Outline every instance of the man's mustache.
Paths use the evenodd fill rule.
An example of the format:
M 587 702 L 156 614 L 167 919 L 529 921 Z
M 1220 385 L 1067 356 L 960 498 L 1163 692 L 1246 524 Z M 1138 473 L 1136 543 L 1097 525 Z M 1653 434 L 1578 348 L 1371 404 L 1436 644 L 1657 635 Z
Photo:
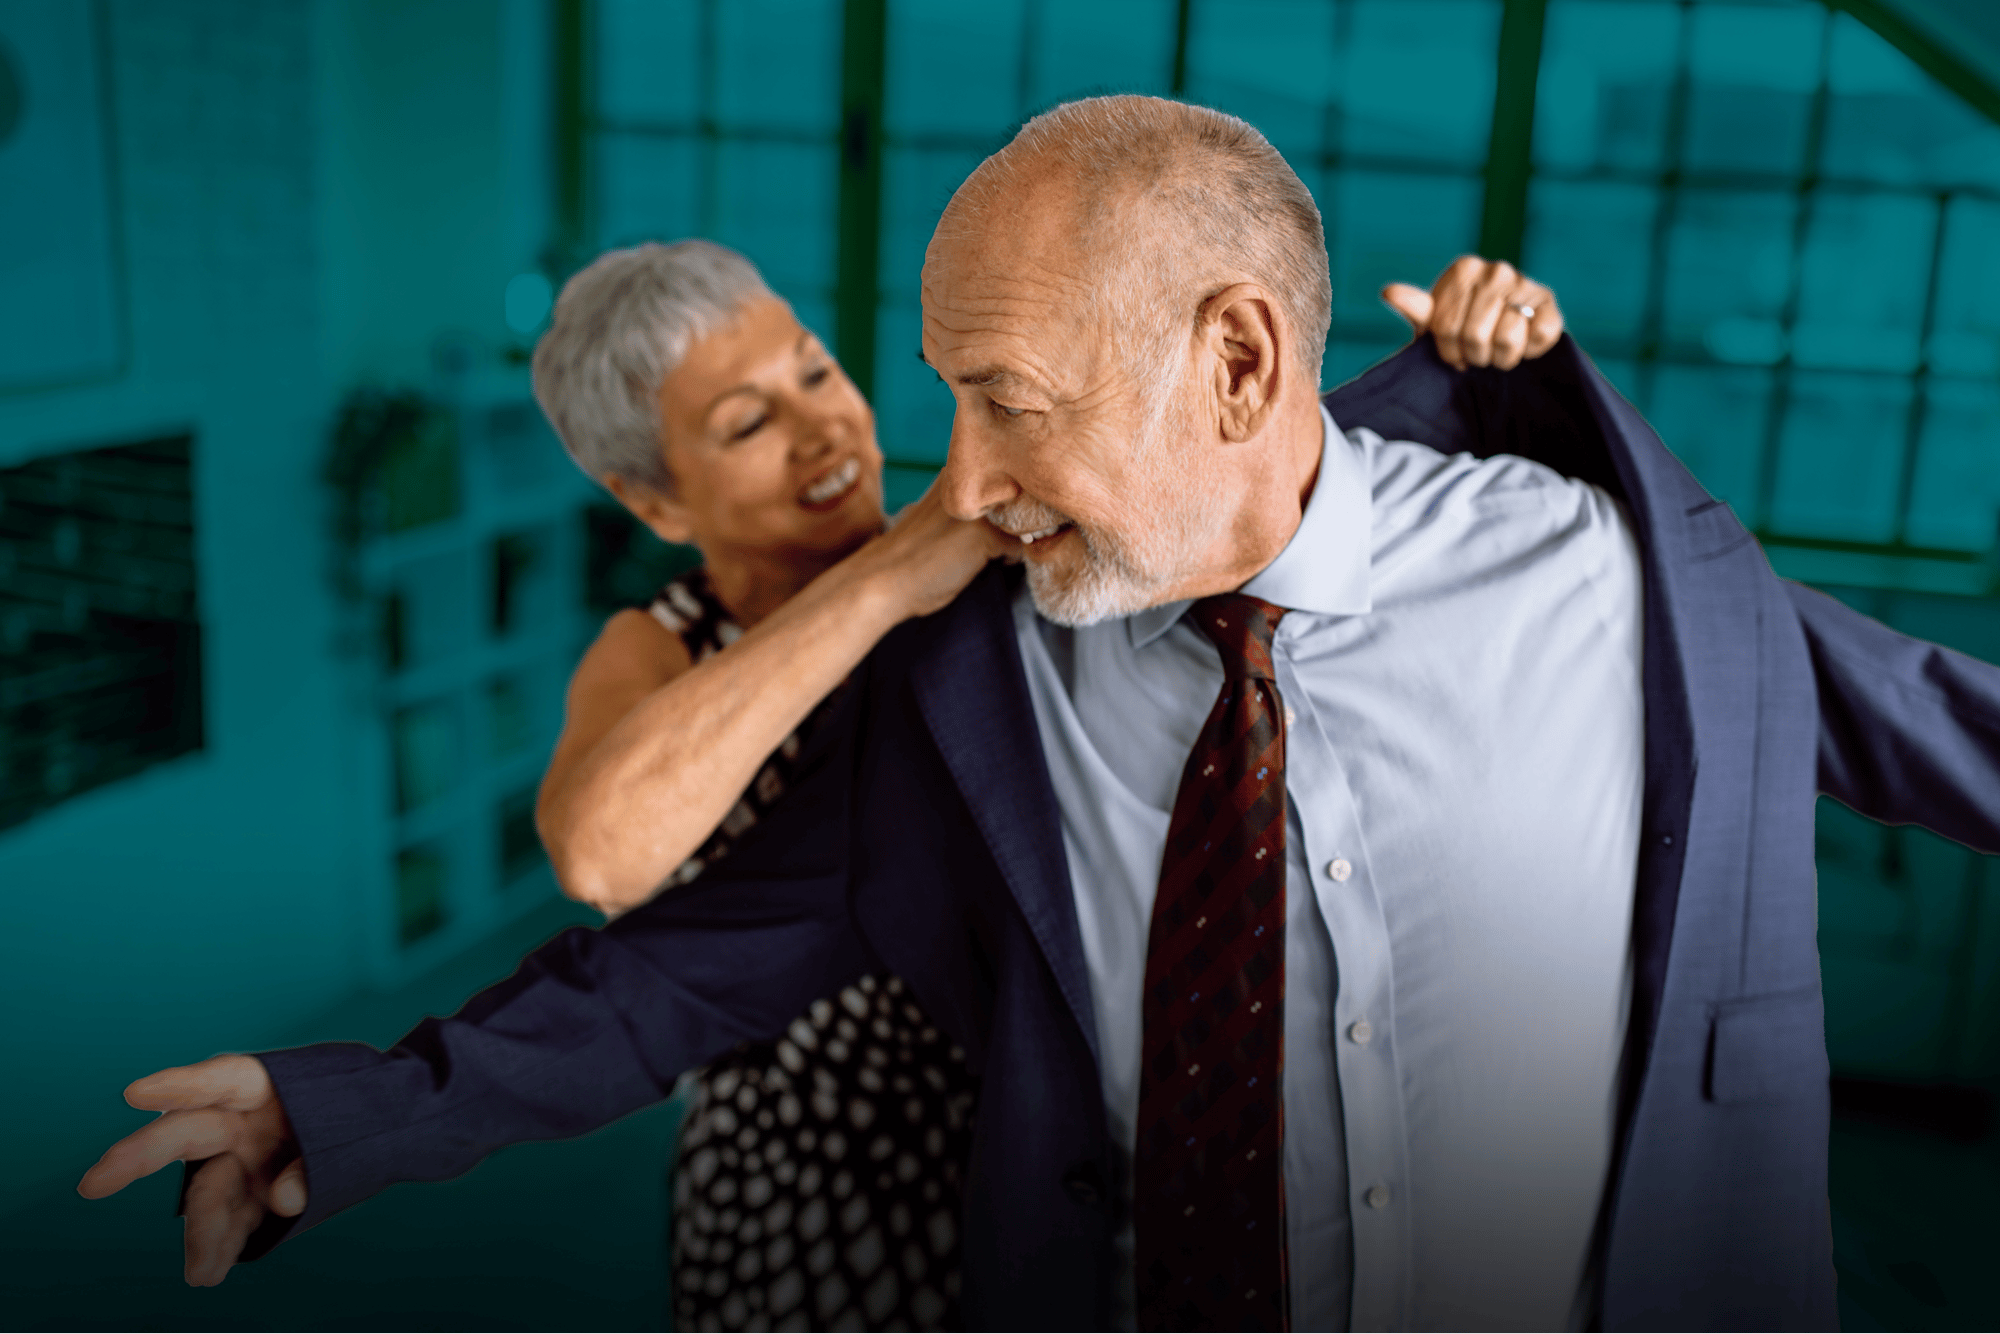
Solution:
M 1069 517 L 1042 503 L 1024 498 L 988 509 L 983 516 L 990 524 L 1016 536 L 1040 532 L 1048 528 L 1075 523 Z

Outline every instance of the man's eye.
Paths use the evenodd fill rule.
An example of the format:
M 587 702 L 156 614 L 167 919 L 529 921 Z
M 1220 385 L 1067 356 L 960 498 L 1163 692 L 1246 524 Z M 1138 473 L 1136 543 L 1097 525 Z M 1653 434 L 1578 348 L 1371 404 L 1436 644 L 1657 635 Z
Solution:
M 992 405 L 999 412 L 1009 418 L 1017 418 L 1023 415 L 1027 410 L 1008 406 L 995 401 Z

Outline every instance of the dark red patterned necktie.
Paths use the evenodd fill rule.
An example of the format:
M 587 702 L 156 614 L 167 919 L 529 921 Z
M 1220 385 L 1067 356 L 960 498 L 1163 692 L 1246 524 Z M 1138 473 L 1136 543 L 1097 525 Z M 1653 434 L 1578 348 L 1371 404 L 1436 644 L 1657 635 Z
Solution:
M 1285 734 L 1271 658 L 1272 637 L 1284 609 L 1241 593 L 1195 602 L 1189 615 L 1221 652 L 1225 683 L 1188 760 L 1171 817 L 1148 945 L 1134 1185 L 1138 1325 L 1143 1330 L 1274 1330 L 1288 1327 L 1282 1159 L 1282 1101 L 1286 841 Z

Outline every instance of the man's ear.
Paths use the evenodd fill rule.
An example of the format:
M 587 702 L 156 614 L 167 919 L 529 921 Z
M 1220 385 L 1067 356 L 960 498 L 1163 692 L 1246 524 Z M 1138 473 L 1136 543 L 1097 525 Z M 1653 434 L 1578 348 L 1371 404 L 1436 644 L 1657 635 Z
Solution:
M 655 489 L 614 475 L 606 478 L 604 483 L 618 501 L 660 539 L 671 544 L 686 544 L 692 541 L 694 534 L 688 509 L 678 501 Z
M 1197 336 L 1208 364 L 1222 437 L 1235 443 L 1254 437 L 1270 419 L 1285 381 L 1284 355 L 1290 337 L 1277 303 L 1266 290 L 1253 284 L 1233 284 L 1205 300 L 1197 317 Z

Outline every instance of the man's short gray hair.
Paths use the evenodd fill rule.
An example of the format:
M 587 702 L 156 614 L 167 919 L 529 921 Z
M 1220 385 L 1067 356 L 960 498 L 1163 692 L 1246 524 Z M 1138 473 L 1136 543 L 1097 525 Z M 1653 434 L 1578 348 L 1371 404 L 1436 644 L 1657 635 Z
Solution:
M 667 244 L 651 243 L 605 253 L 569 279 L 556 302 L 551 326 L 539 341 L 532 360 L 535 396 L 574 462 L 599 482 L 614 477 L 671 494 L 674 482 L 665 462 L 658 396 L 661 384 L 698 340 L 733 322 L 745 303 L 773 295 L 753 264 L 733 250 L 699 238 Z
M 1047 162 L 1069 170 L 1083 197 L 1082 236 L 1108 259 L 1106 295 L 1128 333 L 1137 332 L 1143 345 L 1132 349 L 1149 373 L 1161 368 L 1152 358 L 1169 353 L 1169 342 L 1190 333 L 1199 303 L 1228 284 L 1230 274 L 1246 275 L 1272 289 L 1293 330 L 1297 367 L 1317 387 L 1330 320 L 1331 290 L 1322 218 L 1312 195 L 1280 153 L 1249 123 L 1221 111 L 1149 96 L 1113 95 L 1066 102 L 1035 117 L 967 182 L 950 211 L 975 218 L 1005 193 L 1016 168 Z M 1158 245 L 1137 244 L 1129 214 L 1120 216 L 1119 204 L 1136 198 L 1172 220 L 1171 236 Z

